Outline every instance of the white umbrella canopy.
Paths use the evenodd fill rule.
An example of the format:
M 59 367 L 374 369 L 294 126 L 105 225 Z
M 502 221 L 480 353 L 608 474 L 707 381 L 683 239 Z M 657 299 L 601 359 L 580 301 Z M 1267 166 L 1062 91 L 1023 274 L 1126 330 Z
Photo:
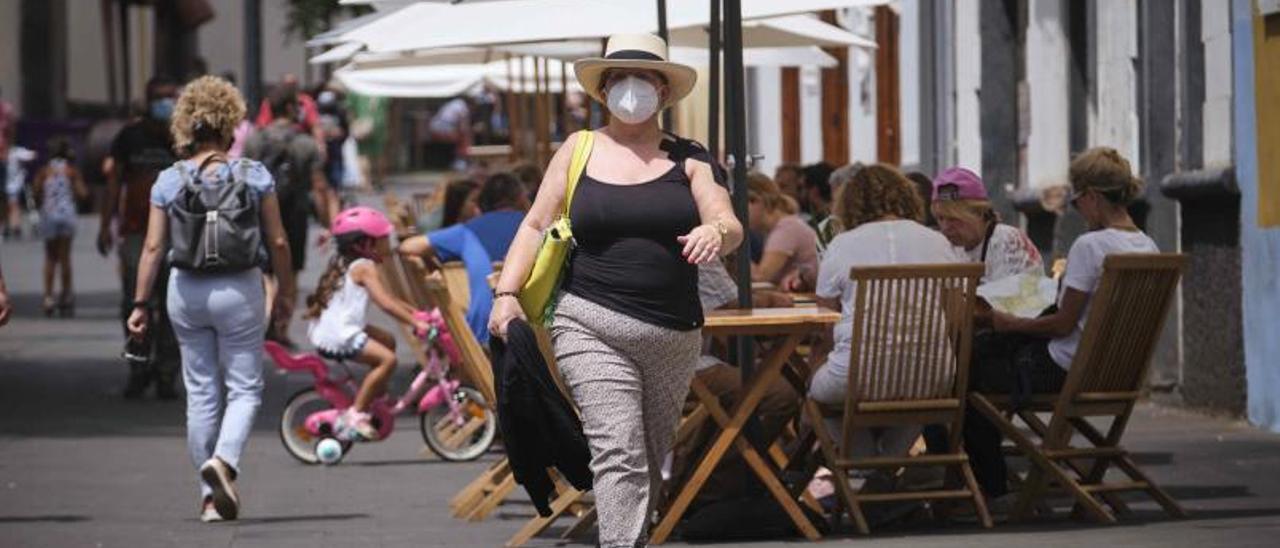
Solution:
M 744 22 L 742 31 L 744 48 L 764 47 L 768 48 L 813 46 L 828 47 L 855 47 L 876 48 L 875 42 L 858 36 L 835 25 L 829 24 L 809 15 L 791 15 Z M 675 46 L 690 46 L 707 48 L 709 40 L 708 32 L 704 27 L 689 26 L 673 29 L 670 33 L 670 45 Z
M 816 47 L 803 47 L 755 48 L 743 49 L 744 66 L 754 68 L 774 67 L 772 68 L 815 66 L 821 68 L 832 68 L 838 66 L 838 60 Z M 698 67 L 709 66 L 709 51 L 704 48 L 673 46 L 670 52 L 672 61 Z
M 653 32 L 656 28 L 656 7 L 653 0 L 506 0 L 483 2 L 468 2 L 456 5 L 434 2 L 418 2 L 405 5 L 390 14 L 341 34 L 341 41 L 356 41 L 365 44 L 369 52 L 419 50 L 441 47 L 470 46 L 596 38 L 627 32 Z M 884 0 L 743 0 L 743 19 L 750 20 L 796 14 L 819 10 L 883 4 Z M 709 20 L 709 5 L 703 0 L 668 0 L 669 28 L 705 27 Z
M 526 57 L 512 58 L 514 79 L 508 78 L 508 65 L 506 59 L 481 63 L 442 65 L 407 65 L 384 61 L 362 61 L 358 59 L 334 72 L 335 76 L 345 85 L 362 94 L 394 97 L 439 98 L 456 96 L 486 84 L 499 90 L 526 93 L 535 93 L 534 67 L 535 59 Z M 542 90 L 557 94 L 563 91 L 561 84 L 561 63 L 547 61 L 543 77 L 547 87 Z M 569 64 L 564 64 L 565 78 L 571 90 L 581 90 Z

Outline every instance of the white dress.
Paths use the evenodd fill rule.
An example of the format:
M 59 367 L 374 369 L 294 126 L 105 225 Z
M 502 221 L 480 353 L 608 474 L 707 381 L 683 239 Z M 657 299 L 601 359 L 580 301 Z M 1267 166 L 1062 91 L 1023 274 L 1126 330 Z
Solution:
M 359 353 L 367 341 L 366 328 L 366 312 L 369 298 L 367 290 L 352 279 L 351 273 L 355 266 L 370 260 L 362 258 L 354 261 L 349 265 L 339 288 L 331 296 L 327 305 L 319 317 L 311 321 L 308 330 L 308 336 L 313 346 L 325 354 L 339 358 L 350 358 Z

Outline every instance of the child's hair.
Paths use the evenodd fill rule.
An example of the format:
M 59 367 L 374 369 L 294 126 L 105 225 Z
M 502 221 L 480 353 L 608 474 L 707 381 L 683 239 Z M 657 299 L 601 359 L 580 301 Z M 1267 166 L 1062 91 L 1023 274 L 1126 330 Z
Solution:
M 1072 161 L 1069 167 L 1069 180 L 1074 191 L 1081 192 L 1090 189 L 1095 190 L 1111 203 L 1119 205 L 1126 205 L 1137 199 L 1142 192 L 1144 184 L 1142 180 L 1134 176 L 1129 162 L 1112 147 L 1096 147 L 1084 151 Z
M 57 137 L 50 140 L 47 145 L 47 152 L 50 159 L 60 159 L 69 162 L 74 162 L 74 152 L 68 140 L 64 137 Z
M 343 234 L 334 237 L 334 243 L 337 251 L 332 257 L 327 267 L 317 283 L 315 291 L 306 300 L 307 309 L 304 315 L 304 319 L 315 319 L 319 317 L 328 304 L 333 295 L 341 286 L 346 273 L 351 263 L 360 257 L 355 250 L 361 243 L 369 238 L 362 234 Z

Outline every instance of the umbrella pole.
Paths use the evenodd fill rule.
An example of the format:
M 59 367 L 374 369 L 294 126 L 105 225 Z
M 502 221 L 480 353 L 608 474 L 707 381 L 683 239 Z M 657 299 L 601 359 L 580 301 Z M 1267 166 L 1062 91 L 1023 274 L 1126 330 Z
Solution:
M 559 104 L 560 124 L 560 133 L 563 141 L 567 140 L 569 133 L 569 116 L 567 100 L 568 96 L 567 71 L 567 64 L 564 60 L 560 60 L 560 64 L 561 76 L 560 74 L 561 91 Z
M 533 86 L 533 92 L 532 97 L 533 103 L 532 116 L 533 114 L 532 126 L 534 137 L 534 161 L 539 165 L 543 165 L 542 157 L 543 151 L 541 121 L 542 123 L 542 111 L 540 98 L 541 94 L 541 73 L 537 57 L 529 57 L 532 62 Z
M 666 0 L 656 0 L 657 4 L 658 32 L 664 43 L 669 44 L 669 37 L 667 17 L 667 9 Z M 662 128 L 668 131 L 673 131 L 672 122 L 672 113 L 670 109 L 664 109 L 661 118 Z
M 727 149 L 732 159 L 732 197 L 735 213 L 744 226 L 749 226 L 748 218 L 746 182 L 747 160 L 745 125 L 744 80 L 741 7 L 741 0 L 723 0 L 724 4 L 726 116 Z M 750 257 L 751 247 L 750 238 L 745 238 L 737 254 L 737 279 L 739 291 L 739 307 L 752 308 Z M 749 337 L 738 337 L 736 346 L 738 362 L 744 386 L 754 374 L 754 357 L 753 340 Z M 759 424 L 755 417 L 751 417 L 743 428 L 747 439 L 758 447 L 760 439 Z
M 721 83 L 721 50 L 722 28 L 721 0 L 711 0 L 711 16 L 708 30 L 709 38 L 709 73 L 708 148 L 713 158 L 720 158 L 720 112 L 722 88 Z
M 516 163 L 518 156 L 517 132 L 518 124 L 516 114 L 516 109 L 515 80 L 511 57 L 510 53 L 506 53 L 505 56 L 507 80 L 508 86 L 505 95 L 506 114 L 508 119 L 509 159 L 509 163 Z

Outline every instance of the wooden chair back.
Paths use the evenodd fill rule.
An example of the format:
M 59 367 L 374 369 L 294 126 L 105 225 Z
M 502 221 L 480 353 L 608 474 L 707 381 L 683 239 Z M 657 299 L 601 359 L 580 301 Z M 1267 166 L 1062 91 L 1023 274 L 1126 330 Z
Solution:
M 1185 256 L 1177 254 L 1125 254 L 1108 256 L 1104 261 L 1102 278 L 1090 301 L 1090 308 L 1080 342 L 1070 370 L 1075 390 L 1080 393 L 1130 393 L 1139 391 L 1187 260 Z
M 845 408 L 846 418 L 855 413 L 881 408 L 892 402 L 948 402 L 950 407 L 963 401 L 970 353 L 973 310 L 977 283 L 983 272 L 981 264 L 940 264 L 936 265 L 899 265 L 852 268 L 851 275 L 855 288 L 848 388 Z M 853 424 L 846 419 L 845 445 L 851 440 Z
M 424 307 L 439 307 L 448 327 L 461 354 L 463 363 L 458 365 L 463 377 L 473 384 L 484 396 L 491 407 L 497 403 L 492 369 L 489 359 L 466 321 L 465 312 L 466 301 L 459 300 L 453 295 L 443 277 L 436 279 L 429 277 L 424 268 L 413 260 L 400 261 L 415 306 Z M 462 282 L 465 287 L 466 282 L 465 277 Z

